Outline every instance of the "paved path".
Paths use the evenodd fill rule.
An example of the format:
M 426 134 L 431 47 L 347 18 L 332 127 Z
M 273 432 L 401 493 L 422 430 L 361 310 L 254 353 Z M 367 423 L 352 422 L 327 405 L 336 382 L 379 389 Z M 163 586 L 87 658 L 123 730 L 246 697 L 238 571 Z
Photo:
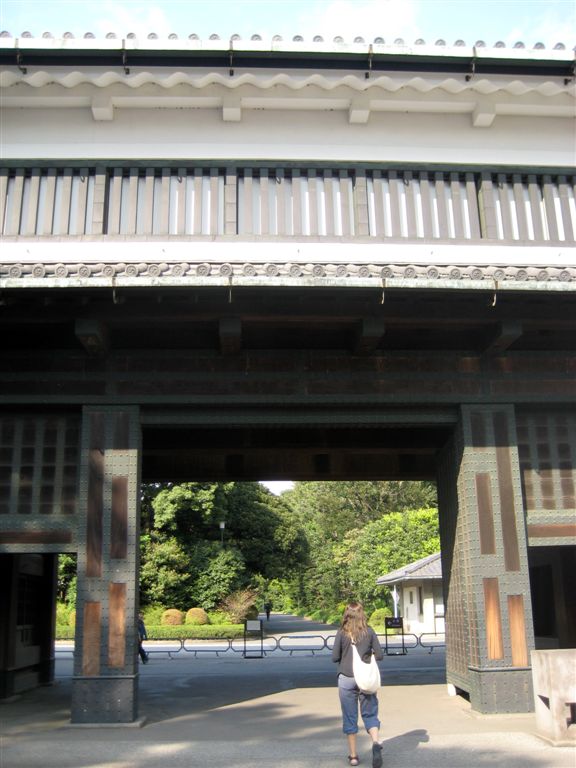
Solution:
M 69 725 L 72 667 L 70 657 L 57 660 L 57 684 L 23 694 L 15 700 L 0 705 L 1 735 L 0 768 L 242 768 L 305 768 L 347 766 L 345 740 L 342 735 L 334 667 L 329 654 L 275 653 L 260 659 L 244 659 L 241 655 L 156 657 L 140 669 L 140 714 L 147 719 L 144 727 L 75 727 Z M 401 657 L 386 657 L 382 663 L 383 687 L 380 693 L 384 768 L 575 768 L 576 750 L 552 748 L 534 735 L 534 715 L 477 716 L 462 697 L 448 697 L 444 680 L 444 657 L 440 651 L 431 655 L 419 649 Z M 361 766 L 370 767 L 368 737 L 360 737 Z M 296 632 L 318 630 L 317 626 L 295 620 Z M 292 619 L 278 619 L 282 633 Z

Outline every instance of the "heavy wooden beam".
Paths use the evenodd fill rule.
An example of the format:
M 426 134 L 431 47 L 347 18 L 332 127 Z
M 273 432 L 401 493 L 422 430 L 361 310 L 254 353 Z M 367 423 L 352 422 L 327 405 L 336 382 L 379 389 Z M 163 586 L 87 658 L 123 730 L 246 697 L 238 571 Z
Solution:
M 519 321 L 505 321 L 498 324 L 496 332 L 489 341 L 484 350 L 485 354 L 498 354 L 507 350 L 517 340 L 523 335 L 523 324 Z
M 354 348 L 354 353 L 358 355 L 366 355 L 370 354 L 376 350 L 385 331 L 385 325 L 384 318 L 380 317 L 365 317 L 362 320 L 356 336 Z
M 242 324 L 240 319 L 236 317 L 226 317 L 219 320 L 219 330 L 220 346 L 222 354 L 228 355 L 232 354 L 236 354 L 240 352 L 242 344 Z
M 103 356 L 108 353 L 109 345 L 108 332 L 106 327 L 101 321 L 87 318 L 85 319 L 77 319 L 75 323 L 75 332 L 76 336 L 87 351 L 89 355 L 96 357 Z

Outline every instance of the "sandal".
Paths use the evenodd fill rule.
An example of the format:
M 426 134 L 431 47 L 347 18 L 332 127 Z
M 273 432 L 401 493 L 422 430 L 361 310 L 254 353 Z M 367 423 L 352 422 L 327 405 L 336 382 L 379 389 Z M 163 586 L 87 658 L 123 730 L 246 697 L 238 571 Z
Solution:
M 350 766 L 358 766 L 359 764 L 359 757 L 357 756 L 348 756 L 348 758 Z
M 372 747 L 372 768 L 381 768 L 383 763 L 382 758 L 382 746 L 378 743 L 374 743 Z

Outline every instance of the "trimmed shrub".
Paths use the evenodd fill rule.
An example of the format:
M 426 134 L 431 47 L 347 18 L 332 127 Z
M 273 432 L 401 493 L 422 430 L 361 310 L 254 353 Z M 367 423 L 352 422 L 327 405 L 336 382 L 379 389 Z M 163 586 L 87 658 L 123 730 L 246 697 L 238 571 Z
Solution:
M 74 627 L 59 625 L 57 624 L 55 632 L 55 640 L 75 640 L 75 632 Z
M 227 625 L 233 624 L 230 616 L 227 612 L 223 611 L 215 611 L 208 613 L 209 624 L 219 626 L 229 624 Z
M 184 616 L 183 612 L 177 609 L 166 609 L 162 615 L 161 624 L 167 626 L 175 626 L 182 625 Z
M 187 624 L 189 625 L 172 626 L 168 625 L 153 625 L 147 628 L 148 640 L 158 640 L 213 639 L 220 639 L 239 638 L 243 637 L 244 629 L 243 624 L 211 625 L 196 626 Z
M 205 625 L 209 623 L 209 618 L 207 612 L 203 608 L 195 607 L 188 610 L 186 614 L 185 620 L 185 624 L 188 624 L 197 626 L 201 625 Z
M 385 623 L 385 618 L 392 616 L 392 612 L 390 608 L 385 607 L 376 609 L 371 615 L 368 622 L 370 626 L 375 627 L 383 627 Z

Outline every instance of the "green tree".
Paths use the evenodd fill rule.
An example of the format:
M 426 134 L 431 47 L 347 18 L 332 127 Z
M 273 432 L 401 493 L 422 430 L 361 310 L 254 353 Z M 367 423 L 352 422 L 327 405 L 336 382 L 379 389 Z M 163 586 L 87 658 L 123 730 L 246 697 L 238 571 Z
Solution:
M 369 611 L 373 610 L 384 597 L 389 595 L 389 590 L 375 584 L 377 577 L 408 564 L 413 561 L 440 551 L 438 516 L 437 509 L 421 509 L 389 514 L 367 525 L 359 531 L 350 532 L 339 547 L 335 551 L 335 558 L 347 575 L 347 590 L 346 599 L 355 597 L 363 602 Z
M 197 605 L 211 610 L 227 593 L 239 590 L 251 584 L 258 575 L 266 579 L 285 577 L 306 559 L 307 547 L 305 535 L 288 506 L 257 483 L 185 483 L 155 489 L 148 498 L 153 514 L 151 528 L 142 534 L 141 596 L 143 604 L 158 603 L 184 610 Z M 223 548 L 220 544 L 220 526 L 223 520 L 226 524 Z

